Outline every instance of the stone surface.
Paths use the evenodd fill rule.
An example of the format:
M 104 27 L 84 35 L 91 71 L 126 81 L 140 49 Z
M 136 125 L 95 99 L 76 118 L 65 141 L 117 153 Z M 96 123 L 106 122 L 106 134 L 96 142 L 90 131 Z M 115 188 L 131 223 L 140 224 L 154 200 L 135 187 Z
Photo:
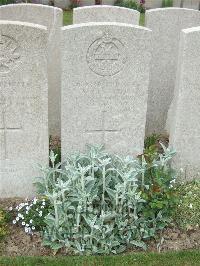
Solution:
M 48 73 L 49 95 L 49 135 L 60 135 L 60 99 L 61 77 L 61 63 L 60 46 L 59 44 L 61 36 L 62 16 L 62 10 L 60 9 L 42 5 L 30 4 L 19 4 L 15 5 L 8 5 L 0 7 L 0 20 L 7 20 L 27 22 L 34 23 L 48 27 Z
M 200 2 L 199 0 L 184 0 L 183 3 L 183 7 L 185 8 L 189 8 L 199 10 L 199 6 Z
M 97 22 L 116 22 L 132 24 L 138 25 L 139 24 L 140 14 L 138 11 L 126 8 L 119 7 L 115 6 L 110 6 L 102 5 L 100 6 L 82 7 L 74 9 L 73 18 L 73 23 L 76 24 L 82 23 Z
M 0 21 L 0 197 L 24 197 L 33 195 L 33 187 L 32 183 L 35 177 L 39 176 L 39 172 L 36 168 L 36 163 L 48 164 L 48 99 L 47 64 L 47 57 L 46 53 L 47 47 L 47 31 L 46 27 L 27 23 Z
M 165 126 L 167 118 L 167 115 L 173 96 L 176 75 L 178 51 L 180 35 L 182 29 L 200 25 L 200 11 L 180 8 L 165 8 L 163 9 L 151 10 L 146 12 L 146 26 L 153 30 L 152 47 L 152 58 L 150 75 L 150 79 L 148 103 L 147 117 L 146 134 L 149 135 L 154 132 L 159 133 L 166 133 Z
M 160 0 L 145 0 L 145 7 L 149 9 L 150 8 L 161 8 L 162 6 L 162 2 L 164 1 Z M 139 3 L 139 0 L 138 1 Z
M 181 38 L 177 77 L 177 81 L 174 96 L 174 115 L 171 122 L 170 141 L 170 145 L 177 150 L 177 154 L 174 160 L 174 165 L 177 170 L 182 169 L 181 176 L 186 179 L 200 178 L 200 158 L 199 154 L 200 146 L 200 125 L 199 121 L 200 107 L 200 91 L 199 87 L 200 81 L 200 77 L 199 73 L 200 69 L 200 27 L 195 28 L 182 30 Z
M 143 148 L 146 114 L 147 94 L 149 74 L 151 31 L 145 28 L 128 24 L 112 23 L 90 23 L 86 24 L 78 24 L 63 28 L 63 38 L 62 47 L 63 53 L 62 102 L 62 110 L 61 114 L 62 120 L 62 154 L 73 151 L 83 151 L 86 144 L 104 144 L 107 150 L 119 154 L 124 154 L 137 155 L 141 153 Z
M 181 5 L 183 1 L 181 0 L 173 0 L 173 7 L 183 7 Z

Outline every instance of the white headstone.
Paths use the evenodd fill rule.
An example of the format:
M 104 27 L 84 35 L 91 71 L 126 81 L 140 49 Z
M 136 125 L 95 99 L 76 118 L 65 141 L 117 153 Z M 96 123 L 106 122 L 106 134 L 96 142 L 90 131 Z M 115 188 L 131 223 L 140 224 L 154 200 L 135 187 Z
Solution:
M 145 0 L 145 7 L 149 9 L 150 8 L 161 8 L 162 6 L 162 4 L 163 0 Z M 137 1 L 140 2 L 140 0 Z
M 104 5 L 99 5 L 95 6 L 89 6 L 85 7 L 75 8 L 73 12 L 73 23 L 76 24 L 82 23 L 97 22 L 116 22 L 132 24 L 137 25 L 139 24 L 140 14 L 138 11 L 131 9 L 121 7 Z
M 37 163 L 48 164 L 48 99 L 47 64 L 47 31 L 46 27 L 27 23 L 0 21 L 0 197 L 24 197 L 33 195 L 33 181 L 35 177 L 39 176 L 39 171 L 35 168 Z
M 181 5 L 183 1 L 184 0 L 173 0 L 173 7 L 181 7 Z
M 194 26 L 200 25 L 200 12 L 195 10 L 179 8 L 164 8 L 162 9 L 155 9 L 146 12 L 146 26 L 151 29 L 153 33 L 152 44 L 152 58 L 150 74 L 149 96 L 148 101 L 147 117 L 146 134 L 149 135 L 154 132 L 159 133 L 166 133 L 165 126 L 168 112 L 173 96 L 175 83 L 177 64 L 178 51 L 179 45 L 180 33 L 182 29 Z
M 200 51 L 200 27 L 195 28 L 182 30 L 181 38 L 179 59 L 177 79 L 176 88 L 175 87 L 174 114 L 172 120 L 170 135 L 170 145 L 177 150 L 177 154 L 174 160 L 174 165 L 177 170 L 181 168 L 183 169 L 182 173 L 182 177 L 187 179 L 200 178 L 200 122 L 199 124 L 200 116 Z
M 194 9 L 199 10 L 199 6 L 200 2 L 199 0 L 184 0 L 183 3 L 183 7 L 186 8 Z
M 60 46 L 62 19 L 62 10 L 60 9 L 48 6 L 32 4 L 18 4 L 14 5 L 6 5 L 0 7 L 0 20 L 7 20 L 27 22 L 33 23 L 41 25 L 46 26 L 48 30 L 48 74 L 49 96 L 49 131 L 50 135 L 60 135 L 60 101 L 61 79 L 61 63 Z
M 104 144 L 107 150 L 121 154 L 126 154 L 137 155 L 141 153 L 143 148 L 146 114 L 147 94 L 149 75 L 149 64 L 151 56 L 150 51 L 151 33 L 148 29 L 128 24 L 114 23 L 89 23 L 65 27 L 63 30 L 63 44 L 62 48 L 63 52 L 62 101 L 62 152 L 83 151 L 86 144 Z

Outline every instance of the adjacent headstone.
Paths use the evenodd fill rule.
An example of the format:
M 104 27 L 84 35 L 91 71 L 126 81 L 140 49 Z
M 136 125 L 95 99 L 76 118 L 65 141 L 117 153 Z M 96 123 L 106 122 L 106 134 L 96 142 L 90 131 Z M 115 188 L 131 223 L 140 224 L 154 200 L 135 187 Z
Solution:
M 183 1 L 184 0 L 173 0 L 173 7 L 182 7 L 181 4 Z
M 131 9 L 121 7 L 113 6 L 108 6 L 104 5 L 98 6 L 99 5 L 95 6 L 92 6 L 76 8 L 74 9 L 73 18 L 73 23 L 76 24 L 82 23 L 97 22 L 116 22 L 132 24 L 137 25 L 139 24 L 140 14 L 138 11 Z
M 70 26 L 63 28 L 63 37 L 62 48 L 63 54 L 62 58 L 63 62 L 62 89 L 62 153 L 77 151 L 83 151 L 86 144 L 104 144 L 107 150 L 119 154 L 124 154 L 139 155 L 143 150 L 144 135 L 145 127 L 147 96 L 149 73 L 151 31 L 145 28 L 128 24 L 114 23 L 89 23 Z
M 200 77 L 199 73 L 200 69 L 200 27 L 195 28 L 182 30 L 178 68 L 177 81 L 175 90 L 174 111 L 174 116 L 173 116 L 170 134 L 170 146 L 176 148 L 177 154 L 174 160 L 174 165 L 177 170 L 182 169 L 182 178 L 189 179 L 196 178 L 200 178 L 200 158 L 199 154 L 200 148 L 200 125 L 199 121 L 200 117 Z
M 146 12 L 146 26 L 151 29 L 153 33 L 152 44 L 152 58 L 150 74 L 149 96 L 148 101 L 146 134 L 149 135 L 155 132 L 158 133 L 166 133 L 165 127 L 168 111 L 173 97 L 177 65 L 178 50 L 179 46 L 180 33 L 182 29 L 200 25 L 200 12 L 195 10 L 179 8 L 165 8 L 163 9 L 159 9 L 151 10 Z
M 39 176 L 39 171 L 36 167 L 38 162 L 44 165 L 48 165 L 48 97 L 47 64 L 47 31 L 46 27 L 27 23 L 0 21 L 0 198 L 13 197 L 25 197 L 33 195 L 33 182 L 35 177 Z
M 27 22 L 33 23 L 41 25 L 46 26 L 48 30 L 48 74 L 49 96 L 49 131 L 50 135 L 60 135 L 60 101 L 61 79 L 61 64 L 60 43 L 61 37 L 62 15 L 62 10 L 60 9 L 48 6 L 33 4 L 17 4 L 15 5 L 8 5 L 0 7 L 0 20 L 7 20 Z
M 199 6 L 200 2 L 199 0 L 184 0 L 183 3 L 183 7 L 186 8 L 192 9 L 199 10 Z
M 145 6 L 147 9 L 152 8 L 161 8 L 162 6 L 162 4 L 163 0 L 145 0 Z M 140 2 L 140 0 L 137 1 Z

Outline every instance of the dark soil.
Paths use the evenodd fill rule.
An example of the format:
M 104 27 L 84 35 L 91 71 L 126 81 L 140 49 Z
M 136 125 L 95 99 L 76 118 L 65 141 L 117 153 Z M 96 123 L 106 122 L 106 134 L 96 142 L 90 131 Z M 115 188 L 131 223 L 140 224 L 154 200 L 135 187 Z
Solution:
M 32 236 L 28 235 L 24 232 L 23 228 L 10 224 L 9 227 L 9 234 L 7 237 L 0 241 L 0 255 L 5 256 L 46 256 L 55 255 L 53 251 L 46 247 L 42 246 L 42 240 L 39 233 L 37 233 Z M 148 251 L 160 252 L 171 251 L 176 251 L 194 249 L 200 249 L 200 229 L 184 232 L 175 227 L 171 228 L 165 229 L 157 240 L 153 240 L 149 241 L 148 246 L 149 246 Z M 11 206 L 15 206 L 24 200 L 17 198 L 13 199 L 5 199 L 7 200 L 0 199 L 0 208 L 6 210 Z M 64 255 L 65 253 L 63 250 L 56 255 Z M 159 241 L 163 238 L 162 244 L 159 245 Z M 133 253 L 133 250 L 128 251 Z

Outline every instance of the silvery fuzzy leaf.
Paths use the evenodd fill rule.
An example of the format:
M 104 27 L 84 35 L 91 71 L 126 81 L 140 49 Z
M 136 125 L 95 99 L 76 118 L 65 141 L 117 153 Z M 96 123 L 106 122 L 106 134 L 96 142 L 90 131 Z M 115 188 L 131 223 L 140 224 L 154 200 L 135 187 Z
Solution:
M 107 187 L 106 189 L 106 193 L 107 192 L 110 197 L 111 195 L 111 198 L 115 199 L 116 197 L 117 191 L 115 190 L 113 190 Z
M 143 249 L 146 250 L 147 248 L 146 244 L 142 241 L 138 241 L 132 240 L 131 242 L 130 240 L 130 244 L 134 245 L 135 246 Z

